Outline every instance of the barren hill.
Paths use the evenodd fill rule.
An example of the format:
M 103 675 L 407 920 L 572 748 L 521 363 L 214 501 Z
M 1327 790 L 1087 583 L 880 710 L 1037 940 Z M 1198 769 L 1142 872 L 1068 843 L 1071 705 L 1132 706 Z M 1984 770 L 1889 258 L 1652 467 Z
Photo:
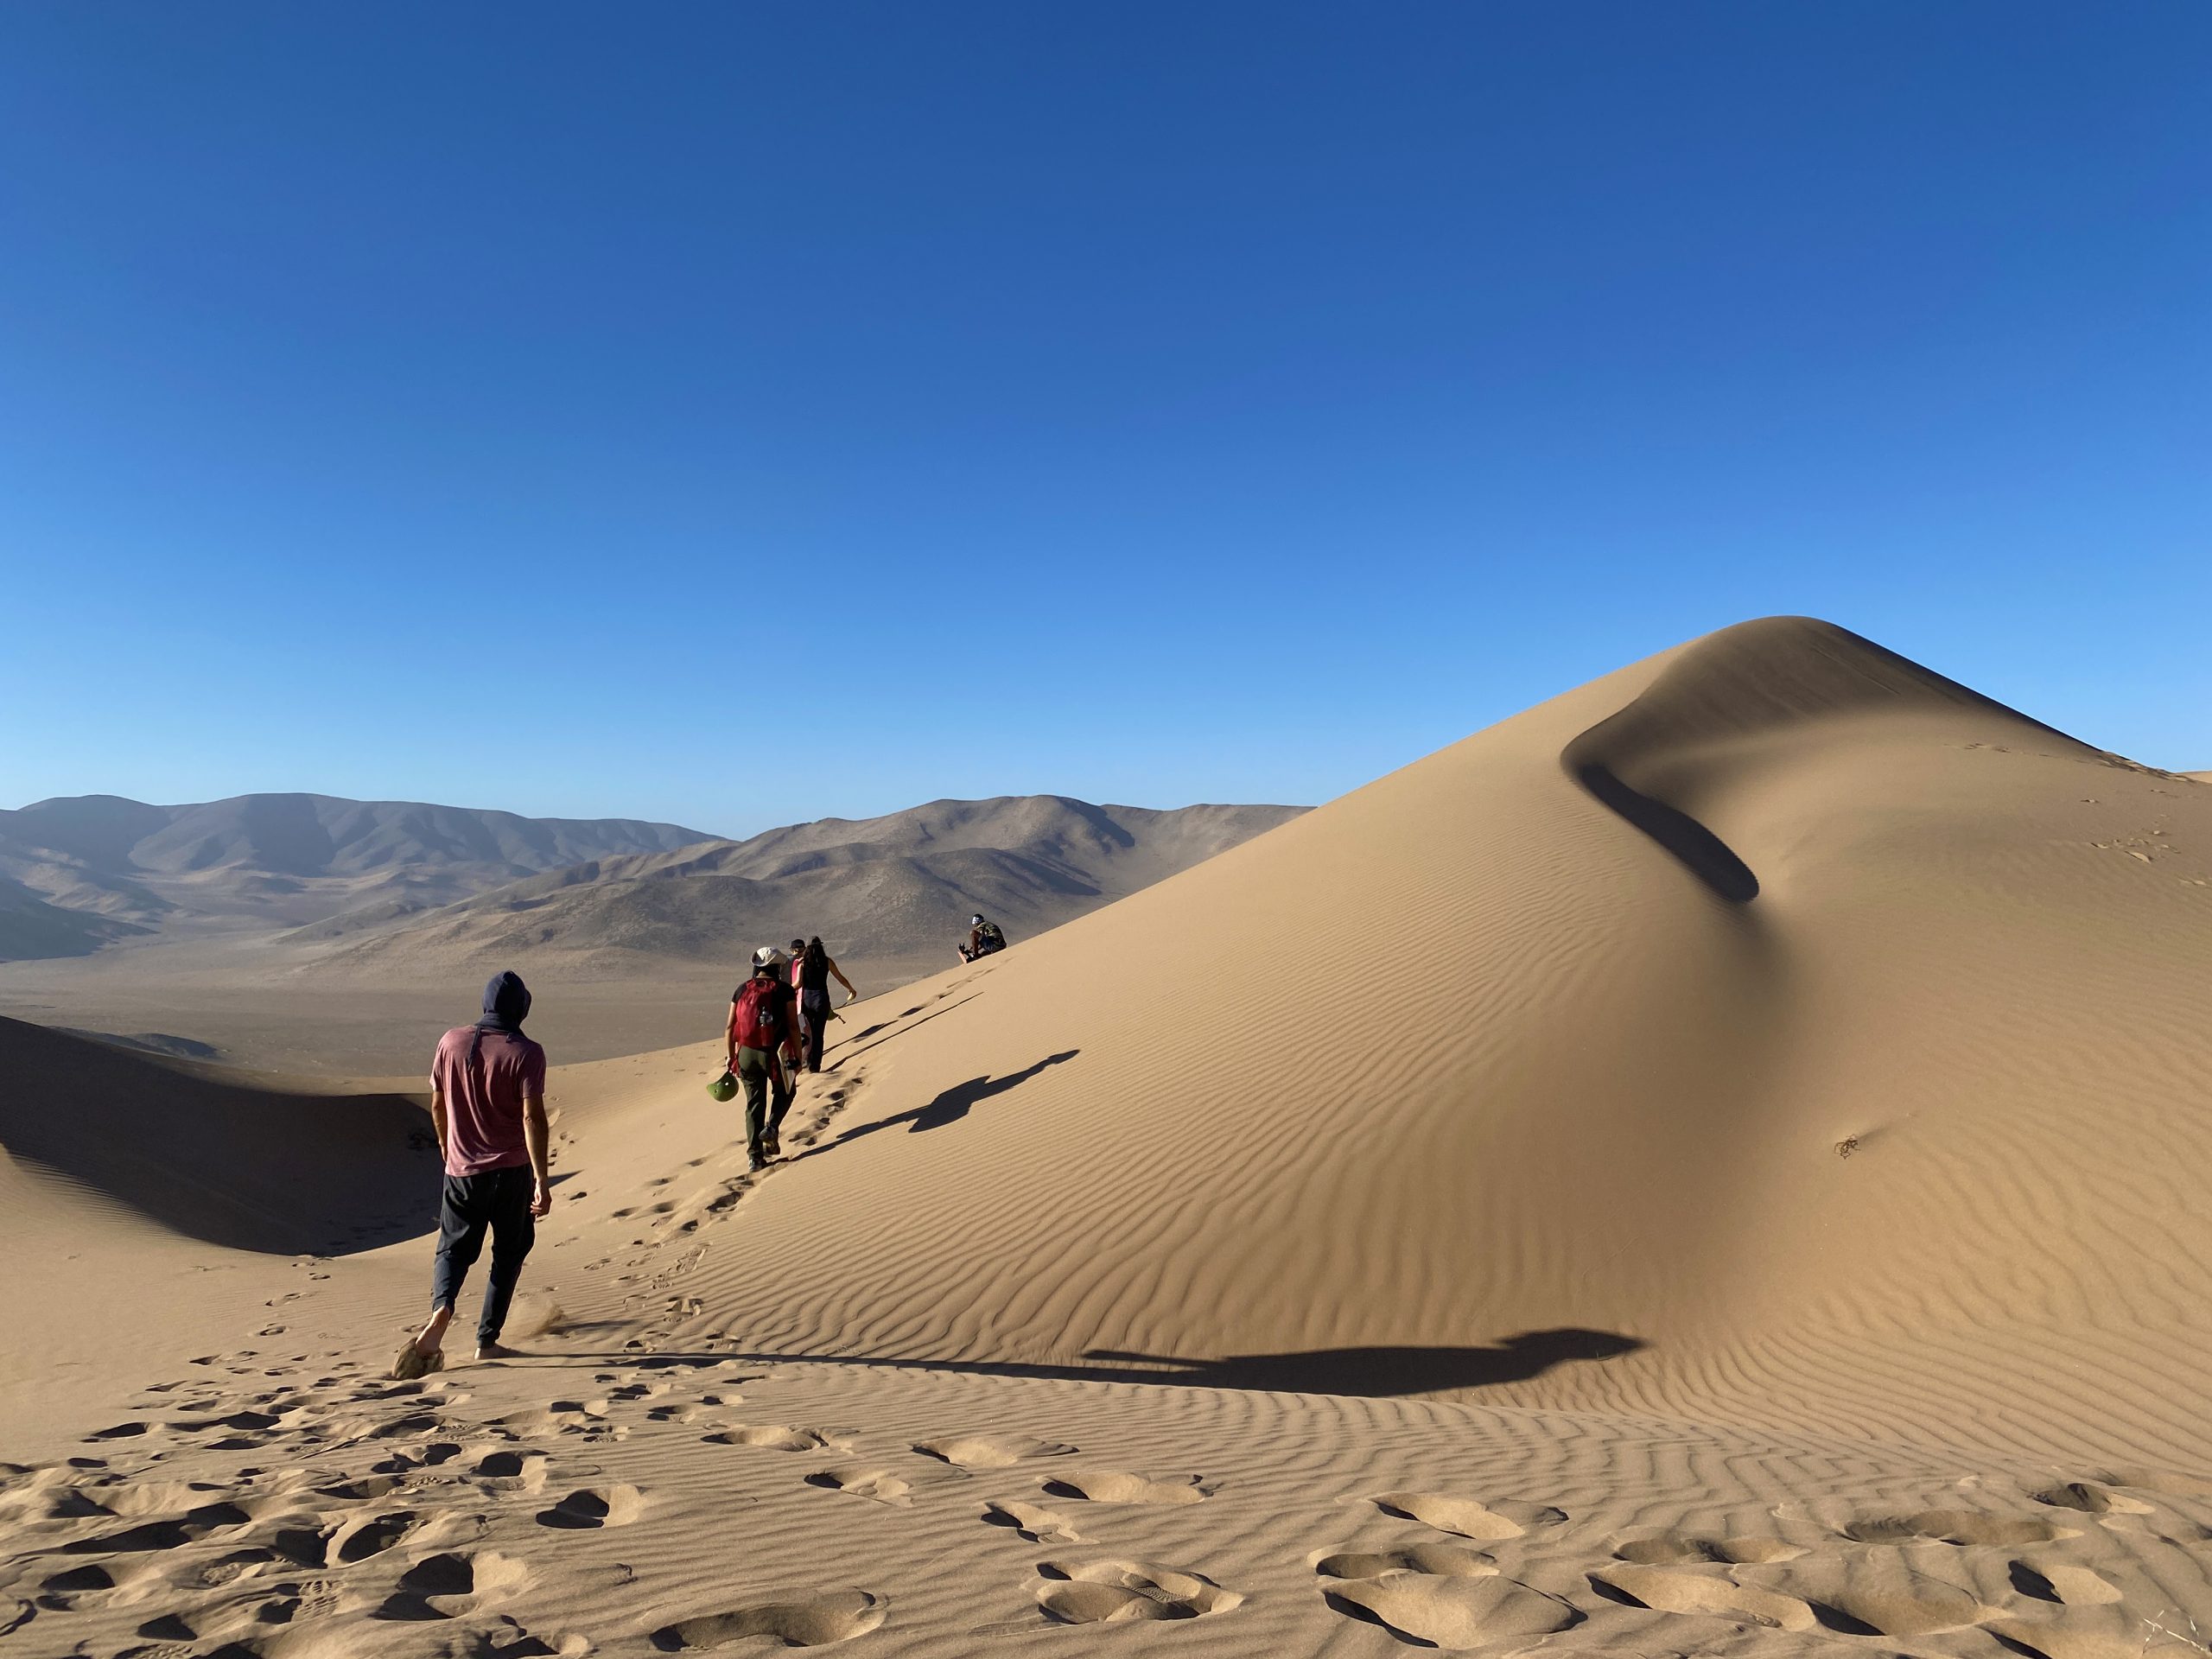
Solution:
M 822 934 L 846 967 L 880 983 L 930 970 L 943 963 L 977 910 L 1024 939 L 1167 877 L 1297 817 L 1300 807 L 1205 804 L 1168 810 L 1100 805 L 1050 796 L 938 802 L 868 821 L 830 819 L 669 853 L 595 861 L 515 883 L 418 917 L 384 906 L 301 929 L 297 941 L 339 944 L 322 965 L 358 973 L 500 962 L 607 969 L 645 959 L 739 963 L 757 944 Z
M 438 904 L 522 876 L 601 856 L 658 852 L 710 838 L 679 826 L 628 820 L 531 819 L 504 812 L 413 803 L 363 802 L 308 794 L 258 794 L 192 805 L 156 806 L 113 796 L 65 797 L 0 813 L 0 878 L 21 892 L 0 885 L 0 959 L 77 954 L 132 935 L 219 927 L 292 925 L 385 898 L 420 906 Z

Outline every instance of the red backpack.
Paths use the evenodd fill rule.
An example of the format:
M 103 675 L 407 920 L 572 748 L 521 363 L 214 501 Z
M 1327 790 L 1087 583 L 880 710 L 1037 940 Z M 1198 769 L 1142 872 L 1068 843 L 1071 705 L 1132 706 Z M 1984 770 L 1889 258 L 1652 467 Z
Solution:
M 782 1017 L 779 994 L 787 990 L 774 979 L 756 976 L 749 978 L 736 997 L 733 1022 L 739 1046 L 772 1051 L 782 1041 Z

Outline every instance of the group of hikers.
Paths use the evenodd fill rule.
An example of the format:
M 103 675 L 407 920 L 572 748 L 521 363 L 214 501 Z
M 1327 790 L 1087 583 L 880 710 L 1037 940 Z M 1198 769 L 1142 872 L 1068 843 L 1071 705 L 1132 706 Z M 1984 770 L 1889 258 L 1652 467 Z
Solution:
M 501 1338 L 524 1262 L 535 1243 L 535 1222 L 550 1211 L 551 1198 L 544 1050 L 521 1030 L 532 1002 L 521 976 L 505 970 L 486 983 L 479 1020 L 446 1032 L 435 1051 L 430 1077 L 430 1114 L 444 1166 L 431 1317 L 399 1351 L 393 1374 L 409 1379 L 443 1368 L 443 1341 L 465 1280 L 489 1238 L 493 1257 L 476 1332 L 475 1356 L 480 1360 L 512 1357 Z M 779 1130 L 794 1100 L 799 1070 L 820 1072 L 828 1025 L 840 1019 L 828 988 L 834 979 L 850 1004 L 858 994 L 817 937 L 756 949 L 750 974 L 732 996 L 726 1033 L 726 1070 L 709 1091 L 724 1101 L 743 1089 L 748 1166 L 758 1173 L 780 1156 Z M 957 950 L 962 962 L 972 962 L 1007 948 L 1003 930 L 976 913 Z

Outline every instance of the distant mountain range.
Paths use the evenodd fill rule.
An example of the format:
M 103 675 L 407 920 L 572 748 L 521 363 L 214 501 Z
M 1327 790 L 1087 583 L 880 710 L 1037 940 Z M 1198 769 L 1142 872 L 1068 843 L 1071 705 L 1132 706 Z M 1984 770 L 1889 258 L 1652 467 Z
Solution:
M 365 803 L 312 795 L 257 795 L 193 806 L 154 806 L 115 797 L 67 798 L 0 813 L 0 960 L 60 957 L 198 935 L 266 935 L 274 963 L 383 979 L 492 963 L 589 974 L 622 971 L 651 962 L 738 964 L 757 944 L 821 933 L 846 967 L 880 983 L 937 967 L 976 910 L 989 914 L 1019 940 L 1166 878 L 1298 815 L 1303 807 L 1203 804 L 1170 810 L 1098 805 L 1054 795 L 938 802 L 867 821 L 826 819 L 733 842 L 671 824 L 630 820 L 551 820 L 415 803 Z
M 369 903 L 404 903 L 419 908 L 450 902 L 502 883 L 596 858 L 663 852 L 712 838 L 683 826 L 638 821 L 535 819 L 505 812 L 405 802 L 363 802 L 311 794 L 254 794 L 211 803 L 162 806 L 108 795 L 55 798 L 0 814 L 0 960 L 85 954 L 124 939 L 189 931 L 294 927 Z
M 1019 941 L 1164 879 L 1298 816 L 1303 807 L 1202 804 L 1169 810 L 1097 805 L 1059 796 L 937 802 L 865 822 L 830 819 L 661 854 L 597 860 L 507 885 L 426 913 L 403 913 L 379 906 L 301 929 L 297 939 L 336 946 L 320 960 L 328 968 L 384 973 L 551 959 L 582 972 L 613 971 L 642 958 L 739 964 L 756 944 L 820 934 L 849 973 L 861 968 L 878 984 L 941 967 L 976 911 L 989 915 Z

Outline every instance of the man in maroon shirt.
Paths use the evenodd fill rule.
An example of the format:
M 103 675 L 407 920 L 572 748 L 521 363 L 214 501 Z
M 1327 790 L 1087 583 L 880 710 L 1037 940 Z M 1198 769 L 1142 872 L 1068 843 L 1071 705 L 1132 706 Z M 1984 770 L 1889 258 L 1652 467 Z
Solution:
M 466 1275 L 491 1233 L 492 1262 L 477 1332 L 475 1355 L 479 1360 L 512 1357 L 499 1339 L 523 1263 L 534 1243 L 535 1220 L 550 1211 L 548 1126 L 543 1101 L 546 1064 L 542 1046 L 521 1033 L 531 998 L 520 976 L 504 971 L 486 984 L 480 1020 L 448 1032 L 439 1044 L 431 1073 L 431 1112 L 445 1166 L 431 1319 L 400 1352 L 394 1373 L 405 1378 L 442 1368 L 442 1344 Z

